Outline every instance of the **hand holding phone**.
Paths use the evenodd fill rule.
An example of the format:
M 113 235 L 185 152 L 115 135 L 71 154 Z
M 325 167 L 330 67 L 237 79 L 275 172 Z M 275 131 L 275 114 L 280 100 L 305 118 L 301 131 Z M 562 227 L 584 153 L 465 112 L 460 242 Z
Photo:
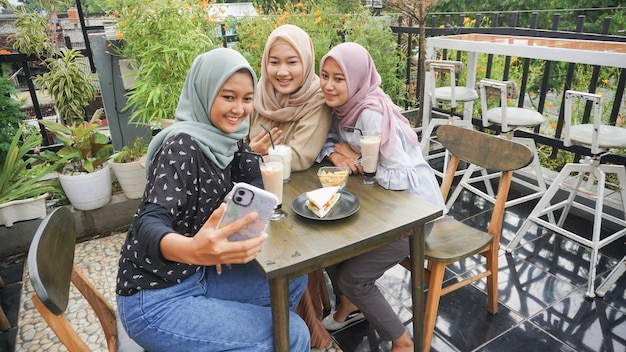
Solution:
M 238 232 L 228 237 L 229 241 L 236 241 L 256 237 L 262 234 L 265 230 L 269 222 L 269 219 L 274 209 L 278 203 L 278 198 L 273 194 L 267 191 L 246 183 L 237 183 L 223 201 L 227 202 L 227 206 L 218 224 L 217 229 L 221 228 L 229 224 L 247 214 L 253 212 L 258 212 L 259 218 L 242 229 Z

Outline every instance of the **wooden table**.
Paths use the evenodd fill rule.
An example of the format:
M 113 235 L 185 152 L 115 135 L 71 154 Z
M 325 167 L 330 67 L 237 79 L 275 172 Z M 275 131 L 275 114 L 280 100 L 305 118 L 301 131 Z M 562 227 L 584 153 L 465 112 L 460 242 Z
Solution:
M 468 51 L 467 75 L 466 86 L 475 89 L 476 81 L 476 69 L 478 53 L 520 57 L 552 61 L 626 68 L 626 42 L 595 41 L 503 35 L 481 34 L 470 34 L 443 36 L 427 38 L 427 49 L 426 58 L 435 59 L 437 49 Z M 473 102 L 464 104 L 464 120 L 471 120 Z M 429 121 L 430 105 L 430 100 L 426 98 L 424 111 L 423 121 Z M 427 80 L 425 89 L 429 92 L 429 84 Z
M 299 216 L 291 208 L 292 201 L 301 193 L 321 187 L 317 175 L 317 166 L 306 171 L 292 173 L 292 178 L 285 186 L 283 198 L 283 209 L 288 215 L 284 220 L 271 222 L 268 231 L 269 237 L 263 249 L 255 261 L 259 269 L 270 282 L 270 288 L 276 352 L 289 351 L 288 310 L 288 280 L 336 263 L 400 239 L 410 236 L 411 257 L 413 267 L 412 276 L 413 322 L 415 351 L 423 351 L 424 283 L 424 224 L 441 216 L 442 211 L 433 205 L 405 191 L 388 191 L 379 186 L 365 186 L 361 184 L 362 176 L 350 176 L 345 190 L 354 194 L 360 199 L 361 208 L 353 215 L 344 219 L 333 221 L 310 220 Z

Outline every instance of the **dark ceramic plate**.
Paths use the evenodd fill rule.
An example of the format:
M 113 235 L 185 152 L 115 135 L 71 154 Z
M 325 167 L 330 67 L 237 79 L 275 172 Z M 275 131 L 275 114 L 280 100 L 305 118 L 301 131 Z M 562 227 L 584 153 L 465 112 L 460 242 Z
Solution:
M 344 190 L 340 190 L 339 192 L 341 196 L 338 202 L 324 218 L 320 218 L 308 209 L 306 205 L 307 198 L 305 192 L 296 197 L 292 203 L 292 208 L 295 213 L 305 218 L 316 220 L 329 221 L 342 219 L 351 216 L 359 210 L 360 206 L 360 202 L 356 195 Z

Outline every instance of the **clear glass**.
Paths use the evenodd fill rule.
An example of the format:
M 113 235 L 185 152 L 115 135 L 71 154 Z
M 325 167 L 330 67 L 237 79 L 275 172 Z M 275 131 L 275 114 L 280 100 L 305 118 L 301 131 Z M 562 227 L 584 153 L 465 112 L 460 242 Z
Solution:
M 371 134 L 365 133 L 361 137 L 360 141 L 361 143 L 361 156 L 363 160 L 362 164 L 364 172 L 364 177 L 362 183 L 366 185 L 374 185 L 377 183 L 375 177 L 377 168 L 380 144 L 380 134 Z
M 270 220 L 280 220 L 286 217 L 286 213 L 282 210 L 283 190 L 283 180 L 284 170 L 283 157 L 276 155 L 265 155 L 262 159 L 260 166 L 263 181 L 265 190 L 266 190 L 276 195 L 279 201 L 270 218 Z
M 268 153 L 270 155 L 277 155 L 283 158 L 284 171 L 283 178 L 283 182 L 286 183 L 290 180 L 291 168 L 292 150 L 290 146 L 285 144 L 279 144 L 269 148 Z

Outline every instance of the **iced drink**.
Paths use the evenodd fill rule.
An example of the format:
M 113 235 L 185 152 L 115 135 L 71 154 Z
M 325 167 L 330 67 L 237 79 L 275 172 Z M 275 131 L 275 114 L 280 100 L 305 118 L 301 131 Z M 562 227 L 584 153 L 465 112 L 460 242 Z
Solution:
M 282 159 L 280 156 L 272 155 L 267 155 L 269 156 L 264 156 L 260 166 L 263 181 L 265 190 L 269 191 L 277 196 L 279 200 L 279 204 L 282 204 L 283 186 L 283 182 L 284 168 Z
M 291 164 L 292 150 L 290 146 L 285 144 L 281 144 L 269 148 L 268 153 L 270 155 L 278 155 L 282 157 L 283 161 L 284 168 L 283 175 L 283 181 L 288 182 L 290 178 L 291 170 Z
M 365 176 L 363 182 L 365 184 L 375 184 L 375 176 L 377 167 L 380 143 L 380 136 L 376 134 L 377 135 L 365 135 L 361 137 L 361 155 L 363 159 L 364 159 L 370 156 L 374 156 L 373 157 L 363 161 L 363 170 Z

